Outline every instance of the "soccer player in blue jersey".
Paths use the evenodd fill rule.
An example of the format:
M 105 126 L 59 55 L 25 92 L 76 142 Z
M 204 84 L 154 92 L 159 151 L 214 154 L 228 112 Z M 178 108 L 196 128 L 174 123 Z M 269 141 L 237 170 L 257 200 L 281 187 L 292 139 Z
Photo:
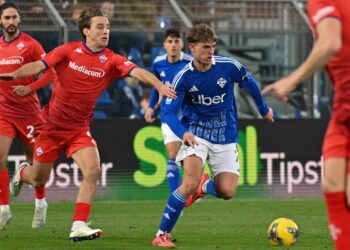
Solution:
M 227 200 L 234 196 L 238 185 L 239 171 L 239 166 L 237 146 L 238 136 L 237 111 L 234 98 L 233 87 L 234 82 L 251 94 L 262 117 L 267 120 L 273 122 L 273 110 L 266 105 L 256 81 L 239 62 L 232 58 L 220 56 L 214 56 L 215 46 L 217 41 L 217 37 L 212 29 L 205 24 L 198 24 L 191 28 L 186 35 L 190 50 L 194 58 L 193 62 L 186 65 L 174 78 L 173 85 L 178 97 L 174 100 L 166 99 L 164 116 L 164 120 L 179 138 L 183 139 L 183 144 L 176 158 L 177 163 L 182 162 L 184 170 L 183 180 L 181 184 L 169 197 L 163 214 L 158 232 L 152 242 L 152 246 L 167 247 L 175 247 L 174 243 L 170 241 L 170 233 L 175 225 L 187 200 L 188 206 L 198 198 L 208 194 Z M 215 177 L 211 180 L 201 178 L 205 161 L 207 161 Z M 177 111 L 182 108 L 183 117 L 180 121 L 177 117 Z
M 171 84 L 173 79 L 177 73 L 187 65 L 192 60 L 192 56 L 182 52 L 183 46 L 182 38 L 179 31 L 173 28 L 170 28 L 165 32 L 163 46 L 167 53 L 156 57 L 153 63 L 153 70 L 155 75 L 165 84 Z M 161 126 L 165 147 L 168 155 L 166 175 L 170 192 L 172 193 L 180 184 L 180 172 L 178 167 L 175 162 L 175 158 L 182 144 L 181 139 L 174 134 L 174 133 L 164 121 L 164 107 L 166 98 L 163 98 L 161 105 L 160 117 L 161 119 Z M 155 120 L 155 112 L 154 110 L 159 98 L 158 91 L 153 87 L 148 107 L 145 113 L 145 120 L 150 123 Z

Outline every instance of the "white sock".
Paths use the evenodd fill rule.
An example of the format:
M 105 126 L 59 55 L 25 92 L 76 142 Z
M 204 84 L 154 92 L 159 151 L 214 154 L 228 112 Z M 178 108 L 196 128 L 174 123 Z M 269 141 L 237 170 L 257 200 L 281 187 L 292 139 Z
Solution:
M 85 221 L 74 221 L 72 225 L 71 231 L 72 229 L 73 231 L 80 227 L 87 224 L 86 223 Z
M 156 234 L 156 238 L 157 237 L 161 235 L 164 234 L 164 231 L 163 231 L 159 229 Z
M 210 180 L 208 180 L 204 182 L 202 186 L 202 191 L 205 193 L 207 193 L 207 185 L 209 181 Z
M 9 205 L 0 205 L 0 212 L 5 212 L 6 211 L 10 212 L 10 208 Z
M 47 202 L 46 202 L 45 198 L 41 198 L 43 199 L 35 199 L 35 206 L 38 207 L 42 207 L 47 206 Z

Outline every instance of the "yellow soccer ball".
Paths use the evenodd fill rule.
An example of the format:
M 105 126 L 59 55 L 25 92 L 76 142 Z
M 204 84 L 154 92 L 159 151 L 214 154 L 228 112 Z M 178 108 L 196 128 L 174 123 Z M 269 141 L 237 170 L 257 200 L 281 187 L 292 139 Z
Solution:
M 271 223 L 268 229 L 268 238 L 270 242 L 273 246 L 293 246 L 296 242 L 299 234 L 299 230 L 297 225 L 293 220 L 285 218 L 278 218 Z

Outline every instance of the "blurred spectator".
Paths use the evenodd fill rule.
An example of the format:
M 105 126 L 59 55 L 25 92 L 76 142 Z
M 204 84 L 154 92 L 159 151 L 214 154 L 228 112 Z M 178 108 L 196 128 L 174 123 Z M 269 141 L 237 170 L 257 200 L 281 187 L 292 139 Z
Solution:
M 109 1 L 103 1 L 101 4 L 101 8 L 104 12 L 110 23 L 112 22 L 114 15 L 114 8 L 115 4 L 113 2 Z
M 130 0 L 127 2 L 129 3 L 124 6 L 124 11 L 128 16 L 127 15 L 126 25 L 133 28 L 142 30 L 143 28 L 152 29 L 156 27 L 156 15 L 157 17 L 155 5 L 156 7 L 156 5 L 154 0 L 143 0 L 140 4 L 140 0 Z
M 72 5 L 69 10 L 69 19 L 67 22 L 69 30 L 69 34 L 68 40 L 71 41 L 80 41 L 81 39 L 81 35 L 80 35 L 78 23 L 80 18 L 80 15 L 86 6 L 81 4 L 75 4 L 77 5 Z
M 69 10 L 69 18 L 70 18 L 67 23 L 68 23 L 69 26 L 76 28 L 78 27 L 78 23 L 80 18 L 80 14 L 81 14 L 83 10 L 86 6 L 81 4 L 75 4 L 77 5 L 72 5 Z
M 36 4 L 31 5 L 30 11 L 28 11 L 32 14 L 36 14 L 39 15 L 45 13 L 45 10 L 43 5 L 38 3 Z
M 129 77 L 125 77 L 125 78 L 119 81 L 117 87 L 113 89 L 112 97 L 113 101 L 113 108 L 112 115 L 115 117 L 127 117 L 131 119 L 139 118 L 143 117 L 142 109 L 140 105 L 141 98 L 143 97 L 143 91 L 142 87 L 140 83 L 137 79 Z
M 148 107 L 149 99 L 150 101 L 151 92 L 151 88 L 144 88 L 143 91 L 144 93 L 141 99 L 140 104 L 142 117 L 144 116 L 145 112 Z
M 157 0 L 156 3 L 156 11 L 157 15 L 156 18 L 157 28 L 166 29 L 170 28 L 171 26 L 171 21 L 165 13 L 163 7 L 164 6 L 161 0 Z

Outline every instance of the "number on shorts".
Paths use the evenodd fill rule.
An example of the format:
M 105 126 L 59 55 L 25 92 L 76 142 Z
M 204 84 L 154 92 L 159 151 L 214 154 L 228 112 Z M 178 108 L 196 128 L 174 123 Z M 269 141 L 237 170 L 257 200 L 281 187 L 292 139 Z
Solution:
M 34 126 L 30 125 L 29 125 L 26 127 L 29 131 L 27 135 L 27 138 L 33 138 L 34 128 Z

